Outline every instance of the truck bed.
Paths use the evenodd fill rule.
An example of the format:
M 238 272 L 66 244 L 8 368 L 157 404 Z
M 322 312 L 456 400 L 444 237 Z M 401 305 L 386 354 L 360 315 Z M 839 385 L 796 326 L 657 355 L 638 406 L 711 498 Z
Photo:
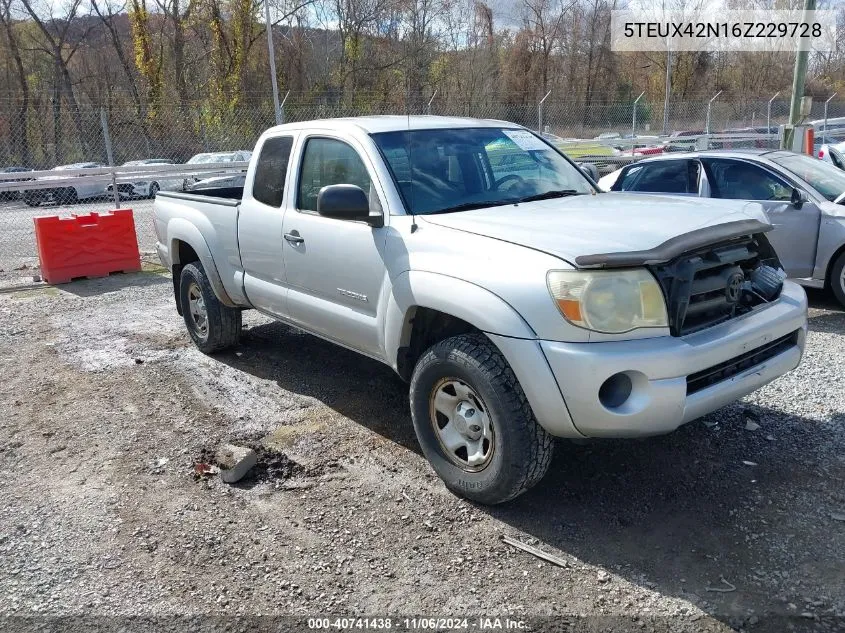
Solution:
M 156 197 L 162 197 L 216 204 L 227 206 L 237 206 L 240 202 L 243 196 L 244 187 L 224 187 L 222 188 L 215 188 L 203 189 L 187 192 L 178 192 L 160 191 Z

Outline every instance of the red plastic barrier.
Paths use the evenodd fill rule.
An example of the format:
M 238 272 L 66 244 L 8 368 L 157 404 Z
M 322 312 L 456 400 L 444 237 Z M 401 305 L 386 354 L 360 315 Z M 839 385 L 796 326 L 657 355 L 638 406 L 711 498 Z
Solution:
M 105 213 L 94 213 L 63 218 L 56 216 L 36 217 L 34 221 L 42 277 L 51 284 L 66 283 L 77 277 L 101 277 L 117 271 L 127 272 L 140 271 L 141 267 L 132 209 L 123 209 Z

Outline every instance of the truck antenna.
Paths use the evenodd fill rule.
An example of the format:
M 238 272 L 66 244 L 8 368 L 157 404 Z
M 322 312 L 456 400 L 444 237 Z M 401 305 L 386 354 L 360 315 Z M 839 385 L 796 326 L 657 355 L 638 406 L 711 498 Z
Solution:
M 412 143 L 411 139 L 410 118 L 410 77 L 407 83 L 406 105 L 407 135 L 407 147 L 409 168 L 410 186 L 410 199 L 409 204 L 412 221 L 411 224 L 411 234 L 415 233 L 418 228 L 415 217 L 414 210 L 414 193 L 415 189 L 413 181 Z

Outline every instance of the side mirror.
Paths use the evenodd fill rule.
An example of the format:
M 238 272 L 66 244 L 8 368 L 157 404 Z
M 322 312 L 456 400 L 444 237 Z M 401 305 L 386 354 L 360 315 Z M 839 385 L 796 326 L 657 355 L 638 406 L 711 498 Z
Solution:
M 599 177 L 598 170 L 596 166 L 590 163 L 578 163 L 578 166 L 582 173 L 594 181 L 597 181 Z
M 807 194 L 802 190 L 797 188 L 793 188 L 792 190 L 790 202 L 796 209 L 800 209 L 808 200 Z
M 348 184 L 335 184 L 321 188 L 317 197 L 317 211 L 319 215 L 330 218 L 353 221 L 364 221 L 376 227 L 380 227 L 384 225 L 383 215 L 370 216 L 369 204 L 365 193 L 359 186 Z

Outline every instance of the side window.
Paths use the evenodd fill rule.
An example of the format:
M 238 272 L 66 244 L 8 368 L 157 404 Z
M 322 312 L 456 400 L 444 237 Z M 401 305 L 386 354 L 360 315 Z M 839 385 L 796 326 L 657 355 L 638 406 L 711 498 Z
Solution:
M 370 193 L 370 178 L 363 162 L 355 150 L 345 142 L 326 138 L 310 138 L 306 144 L 302 161 L 298 193 L 298 206 L 300 210 L 317 211 L 317 195 L 322 187 L 337 184 L 352 184 L 361 188 L 369 199 Z
M 711 160 L 708 165 L 712 174 L 711 183 L 714 198 L 763 201 L 767 200 L 784 201 L 790 201 L 792 193 L 792 187 L 764 169 L 748 162 L 731 160 Z
M 699 165 L 697 161 L 679 160 L 668 160 L 649 163 L 632 167 L 613 188 L 614 191 L 628 191 L 681 194 L 698 194 L 698 177 Z
M 285 181 L 292 144 L 292 137 L 288 136 L 269 138 L 264 142 L 257 161 L 253 189 L 253 197 L 261 203 L 277 208 L 281 206 L 283 196 Z

